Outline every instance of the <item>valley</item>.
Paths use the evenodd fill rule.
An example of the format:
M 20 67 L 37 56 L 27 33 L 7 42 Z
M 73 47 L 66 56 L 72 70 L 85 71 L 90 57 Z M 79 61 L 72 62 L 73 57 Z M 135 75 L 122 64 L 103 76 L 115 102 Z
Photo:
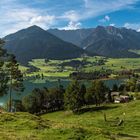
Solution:
M 0 75 L 1 80 L 0 83 L 0 107 L 1 111 L 0 116 L 1 131 L 0 139 L 5 140 L 9 139 L 14 140 L 19 139 L 24 140 L 71 140 L 126 140 L 131 139 L 136 140 L 140 139 L 140 133 L 139 129 L 140 123 L 140 115 L 139 111 L 140 101 L 140 47 L 138 41 L 140 38 L 140 33 L 130 29 L 112 27 L 110 26 L 105 27 L 99 26 L 95 28 L 84 29 L 80 29 L 69 31 L 55 29 L 45 30 L 37 26 L 32 26 L 9 35 L 3 38 L 4 41 L 0 40 L 1 49 L 0 47 L 0 61 Z
M 56 79 L 60 77 L 61 78 L 68 78 L 70 74 L 71 73 L 77 71 L 91 72 L 95 71 L 108 70 L 108 69 L 114 71 L 112 72 L 117 72 L 125 70 L 130 70 L 134 71 L 136 70 L 138 74 L 139 72 L 140 58 L 108 58 L 102 57 L 96 56 L 98 57 L 90 57 L 80 58 L 65 60 L 48 60 L 48 62 L 45 62 L 45 59 L 35 59 L 31 61 L 30 61 L 28 66 L 20 66 L 20 69 L 27 75 L 25 76 L 31 76 L 40 75 L 42 74 L 47 77 L 56 78 Z M 67 65 L 65 66 L 60 65 L 67 62 L 70 62 L 73 61 L 73 65 L 71 66 Z M 29 68 L 30 69 L 30 65 L 31 66 L 35 67 L 35 71 L 28 72 Z M 84 66 L 80 66 L 83 64 L 79 63 L 83 61 L 86 61 L 86 63 Z M 116 78 L 114 77 L 118 75 L 110 75 L 110 78 Z M 103 63 L 101 62 L 101 65 L 100 62 L 101 61 L 106 61 Z M 37 72 L 36 70 L 37 68 Z
M 140 140 L 140 0 L 0 0 L 0 140 Z

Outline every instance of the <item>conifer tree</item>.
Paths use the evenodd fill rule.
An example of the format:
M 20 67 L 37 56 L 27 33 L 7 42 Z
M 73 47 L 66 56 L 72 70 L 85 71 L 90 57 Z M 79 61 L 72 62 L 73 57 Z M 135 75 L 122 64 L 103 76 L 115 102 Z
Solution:
M 2 96 L 7 93 L 8 89 L 8 81 L 9 79 L 7 75 L 7 71 L 5 70 L 6 68 L 5 64 L 5 60 L 7 56 L 7 54 L 6 50 L 3 49 L 4 41 L 0 39 L 0 96 Z
M 80 99 L 80 85 L 78 81 L 76 80 L 74 81 L 72 81 L 67 88 L 65 94 L 64 98 L 65 108 L 69 110 L 72 110 L 74 112 L 78 112 L 82 105 Z
M 23 75 L 19 69 L 19 65 L 17 61 L 16 60 L 14 55 L 9 55 L 8 62 L 6 66 L 7 66 L 9 78 L 9 110 L 11 113 L 12 107 L 12 95 L 13 91 L 15 91 L 20 92 L 24 90 L 23 83 Z

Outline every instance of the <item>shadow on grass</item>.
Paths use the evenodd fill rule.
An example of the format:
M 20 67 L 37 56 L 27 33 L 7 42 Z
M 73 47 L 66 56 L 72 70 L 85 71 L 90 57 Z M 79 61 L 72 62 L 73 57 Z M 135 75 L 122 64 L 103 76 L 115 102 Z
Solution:
M 78 114 L 82 114 L 88 112 L 102 111 L 107 110 L 118 108 L 120 106 L 115 105 L 117 106 L 104 106 L 90 107 L 86 107 L 81 109 L 76 113 Z

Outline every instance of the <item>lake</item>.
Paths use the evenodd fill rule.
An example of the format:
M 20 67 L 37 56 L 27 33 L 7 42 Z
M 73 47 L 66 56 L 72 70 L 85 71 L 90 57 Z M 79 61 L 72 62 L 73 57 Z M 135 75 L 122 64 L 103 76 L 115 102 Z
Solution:
M 21 99 L 25 96 L 31 93 L 31 91 L 35 88 L 41 88 L 45 87 L 50 88 L 58 86 L 58 80 L 39 80 L 41 79 L 37 80 L 32 80 L 34 79 L 30 80 L 32 79 L 28 80 L 25 80 L 24 83 L 25 88 L 24 92 L 20 93 L 13 93 L 12 96 L 13 99 Z M 124 79 L 115 79 L 111 80 L 104 80 L 105 84 L 109 87 L 112 88 L 113 84 L 117 84 L 118 85 L 124 81 Z M 8 94 L 6 95 L 5 95 L 1 97 L 0 98 L 0 106 L 3 106 L 6 102 L 7 104 L 7 102 L 9 98 L 9 94 Z M 60 80 L 61 85 L 62 85 L 66 88 L 67 86 L 70 82 L 70 80 L 66 79 L 62 79 L 64 80 Z M 92 81 L 81 81 L 81 83 L 84 83 L 88 88 L 92 83 Z

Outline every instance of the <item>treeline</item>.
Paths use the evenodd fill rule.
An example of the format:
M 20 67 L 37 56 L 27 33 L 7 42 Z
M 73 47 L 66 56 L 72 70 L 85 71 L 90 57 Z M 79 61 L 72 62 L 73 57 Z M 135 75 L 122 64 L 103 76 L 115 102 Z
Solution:
M 63 109 L 64 101 L 64 95 L 65 91 L 63 87 L 63 86 L 59 85 L 61 86 L 58 88 L 54 88 L 48 89 L 44 87 L 43 89 L 35 88 L 32 92 L 32 93 L 26 96 L 22 99 L 22 106 L 19 106 L 22 108 L 18 108 L 22 111 L 27 111 L 31 113 L 35 113 L 40 112 L 43 110 L 47 112 L 58 111 L 56 110 L 61 110 Z
M 128 80 L 124 83 L 123 83 L 118 86 L 115 83 L 112 88 L 113 89 L 108 88 L 104 83 L 103 81 L 99 80 L 95 80 L 90 87 L 87 88 L 84 84 L 81 84 L 78 80 L 74 80 L 68 85 L 66 89 L 61 85 L 57 86 L 59 87 L 51 88 L 49 89 L 44 87 L 43 89 L 35 88 L 32 92 L 32 93 L 28 95 L 23 98 L 19 107 L 19 111 L 27 111 L 31 113 L 50 112 L 61 110 L 71 110 L 75 113 L 79 112 L 82 108 L 83 106 L 90 105 L 94 105 L 99 106 L 103 103 L 115 102 L 113 101 L 114 97 L 110 94 L 114 92 L 118 92 L 122 95 L 128 95 L 128 91 L 135 92 L 140 92 L 140 85 L 139 81 L 134 78 L 129 80 Z M 134 99 L 131 95 L 131 99 Z
M 132 79 L 128 79 L 125 83 L 120 84 L 120 85 L 118 88 L 117 85 L 114 85 L 114 89 L 117 91 L 124 92 L 140 92 L 140 81 L 138 80 L 136 79 L 138 78 L 130 78 Z
M 109 76 L 110 74 L 111 76 L 112 71 L 110 70 L 102 70 L 100 71 L 86 72 L 74 72 L 69 75 L 70 78 L 74 79 L 83 80 L 83 79 L 88 80 L 93 80 L 97 79 L 108 78 Z
M 69 77 L 72 79 L 85 80 L 91 80 L 100 79 L 107 78 L 112 74 L 116 75 L 120 77 L 125 77 L 130 79 L 133 78 L 139 78 L 139 74 L 135 73 L 135 71 L 130 70 L 114 71 L 110 69 L 104 69 L 102 66 L 102 69 L 97 71 L 97 70 L 90 72 L 82 72 L 78 71 L 76 72 L 70 73 Z
M 21 111 L 27 111 L 31 113 L 36 113 L 44 111 L 45 112 L 49 112 L 61 110 L 65 109 L 66 110 L 71 110 L 76 113 L 77 112 L 84 106 L 87 105 L 94 104 L 97 106 L 98 106 L 104 102 L 106 101 L 106 95 L 109 93 L 110 89 L 106 87 L 104 83 L 103 82 L 98 80 L 93 82 L 92 86 L 88 88 L 83 84 L 79 84 L 81 83 L 77 80 L 75 80 L 71 82 L 66 89 L 61 85 L 58 86 L 58 87 L 47 89 L 49 88 L 38 89 L 40 88 L 35 88 L 32 92 L 32 93 L 28 95 L 23 98 L 20 107 L 18 103 L 18 110 Z

